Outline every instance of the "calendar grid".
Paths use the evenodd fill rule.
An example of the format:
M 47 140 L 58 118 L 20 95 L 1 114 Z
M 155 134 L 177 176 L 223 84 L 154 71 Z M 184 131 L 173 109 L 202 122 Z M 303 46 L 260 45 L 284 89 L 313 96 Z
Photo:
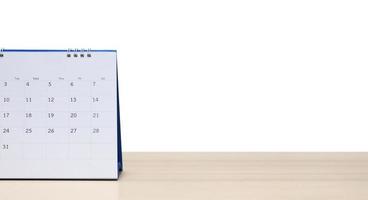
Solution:
M 11 120 L 22 120 L 22 125 L 27 132 L 28 128 L 27 118 L 36 115 L 36 116 L 40 113 L 44 115 L 40 119 L 42 125 L 32 125 L 32 131 L 36 129 L 40 132 L 42 137 L 47 137 L 47 129 L 49 128 L 48 124 L 46 120 L 47 113 L 45 109 L 49 105 L 36 108 L 29 108 L 26 103 L 31 103 L 35 101 L 34 97 L 32 97 L 28 94 L 27 87 L 32 87 L 34 81 L 41 82 L 43 81 L 35 80 L 31 81 L 25 80 L 26 81 L 17 80 L 25 86 L 17 90 L 18 92 L 22 91 L 21 99 L 22 99 L 26 102 L 22 106 L 15 109 L 1 109 L 1 114 L 12 113 Z M 75 112 L 70 105 L 68 106 L 69 110 L 68 111 L 51 109 L 52 113 L 50 114 L 60 113 L 69 114 Z M 79 125 L 79 128 L 85 129 L 90 127 L 90 130 L 93 130 L 94 125 L 90 116 L 88 119 L 88 125 Z M 43 147 L 43 151 L 46 151 L 46 148 L 43 143 L 36 143 L 34 142 L 30 143 L 26 140 L 23 140 L 20 142 L 22 146 L 30 144 L 38 144 Z M 92 106 L 91 102 L 88 102 L 88 110 L 79 110 L 78 113 L 86 113 L 90 115 L 94 113 L 91 112 Z M 72 142 L 71 138 L 74 137 L 69 134 L 68 137 L 68 152 L 70 158 L 70 144 L 76 142 Z M 9 132 L 14 132 L 14 128 L 16 128 L 19 126 L 10 124 L 6 126 L 6 129 L 9 129 Z M 109 113 L 113 114 L 113 112 L 110 108 L 110 110 L 97 110 L 99 114 L 105 113 Z M 49 92 L 46 91 L 39 95 L 43 99 L 47 99 Z M 64 126 L 57 126 L 53 125 L 51 129 L 61 129 L 66 127 Z M 92 96 L 92 89 L 88 88 L 88 96 L 90 100 Z M 69 129 L 73 128 L 70 123 L 71 119 L 69 117 L 67 126 Z M 99 126 L 98 130 L 102 129 L 111 128 L 110 126 Z M 87 143 L 93 145 L 92 137 L 92 133 L 89 137 L 89 142 Z M 70 88 L 68 88 L 68 97 L 72 96 L 73 93 L 70 92 Z M 25 156 L 25 152 L 23 148 L 21 157 L 24 158 Z M 8 136 L 1 134 L 2 139 Z M 10 84 L 14 82 L 8 82 L 6 86 L 12 85 Z M 20 134 L 21 130 L 18 130 L 17 134 Z M 5 127 L 2 123 L 1 126 L 3 128 Z M 18 115 L 15 119 L 14 115 Z M 80 144 L 86 144 L 84 143 L 77 143 Z M 4 84 L 6 82 L 2 80 Z M 14 101 L 14 98 L 10 99 Z M 23 116 L 20 115 L 25 115 L 25 117 Z M 5 97 L 2 95 L 4 99 Z

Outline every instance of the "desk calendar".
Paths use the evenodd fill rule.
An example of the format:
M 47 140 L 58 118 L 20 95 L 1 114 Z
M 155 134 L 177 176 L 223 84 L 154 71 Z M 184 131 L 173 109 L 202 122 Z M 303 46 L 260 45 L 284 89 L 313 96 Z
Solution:
M 21 50 L 1 50 L 0 55 L 0 179 L 117 179 L 122 168 L 120 135 L 119 106 L 117 72 L 117 56 L 115 50 Z

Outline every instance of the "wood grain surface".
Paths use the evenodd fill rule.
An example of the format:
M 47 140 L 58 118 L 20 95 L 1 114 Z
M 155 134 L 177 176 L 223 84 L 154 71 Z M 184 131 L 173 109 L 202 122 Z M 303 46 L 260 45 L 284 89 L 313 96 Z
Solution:
M 306 199 L 341 200 L 368 199 L 368 153 L 124 153 L 125 171 L 118 181 L 0 181 L 0 200 L 33 199 L 37 200 L 48 199 L 70 199 L 113 200 L 117 199 L 128 200 L 132 199 L 137 200 L 196 199 L 223 200 L 240 199 L 262 200 L 267 199 L 273 200 Z

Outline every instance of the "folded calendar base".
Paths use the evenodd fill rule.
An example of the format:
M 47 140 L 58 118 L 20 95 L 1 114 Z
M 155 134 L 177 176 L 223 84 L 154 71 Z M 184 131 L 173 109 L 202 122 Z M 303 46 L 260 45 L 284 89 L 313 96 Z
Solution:
M 118 179 L 119 172 L 123 170 L 121 140 L 117 67 L 117 52 L 113 50 L 72 51 L 64 50 L 1 50 L 0 56 L 0 179 Z

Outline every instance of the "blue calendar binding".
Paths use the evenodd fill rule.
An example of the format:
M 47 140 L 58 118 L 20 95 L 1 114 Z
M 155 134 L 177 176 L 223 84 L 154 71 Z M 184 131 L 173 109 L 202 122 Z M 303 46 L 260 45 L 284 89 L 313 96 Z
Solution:
M 118 76 L 117 77 L 117 112 L 117 120 L 118 122 L 117 127 L 117 131 L 118 145 L 117 143 L 118 149 L 118 154 L 117 152 L 118 158 L 118 168 L 119 172 L 122 172 L 123 170 L 122 150 L 122 143 L 121 132 L 120 115 L 120 108 L 119 91 L 119 85 Z M 116 74 L 118 75 L 118 66 L 116 66 Z M 117 61 L 116 59 L 116 63 L 118 63 Z
M 91 57 L 90 54 L 97 53 L 111 52 L 116 54 L 118 52 L 115 50 L 107 50 L 109 49 L 101 50 L 90 50 L 92 49 L 85 50 L 67 49 L 69 50 L 46 49 L 0 49 L 0 59 L 4 57 L 5 59 L 7 53 L 22 52 L 32 52 L 36 53 L 38 52 L 42 53 L 44 52 L 67 53 L 68 57 L 73 57 L 73 54 L 78 56 L 83 54 L 84 58 L 84 52 L 86 56 Z M 117 180 L 120 174 L 123 170 L 122 149 L 121 135 L 120 112 L 119 88 L 118 80 L 118 76 L 117 55 L 116 58 L 116 87 L 117 115 L 116 120 L 117 118 L 117 129 L 116 127 L 117 133 L 117 169 L 118 173 Z M 79 178 L 75 176 L 68 178 L 68 176 L 64 177 L 52 176 L 51 177 L 47 176 L 41 176 L 37 175 L 33 176 L 32 175 L 24 177 L 19 177 L 11 175 L 7 176 L 7 174 L 1 174 L 1 165 L 0 168 L 0 179 L 113 179 L 111 178 L 106 178 L 100 177 L 94 178 L 93 176 L 89 177 L 83 177 Z M 2 69 L 0 64 L 0 73 L 4 73 Z M 1 163 L 1 157 L 2 155 L 0 151 L 0 165 Z M 71 56 L 68 54 L 71 53 Z M 1 65 L 1 59 L 0 62 Z M 1 140 L 0 143 L 1 146 Z

